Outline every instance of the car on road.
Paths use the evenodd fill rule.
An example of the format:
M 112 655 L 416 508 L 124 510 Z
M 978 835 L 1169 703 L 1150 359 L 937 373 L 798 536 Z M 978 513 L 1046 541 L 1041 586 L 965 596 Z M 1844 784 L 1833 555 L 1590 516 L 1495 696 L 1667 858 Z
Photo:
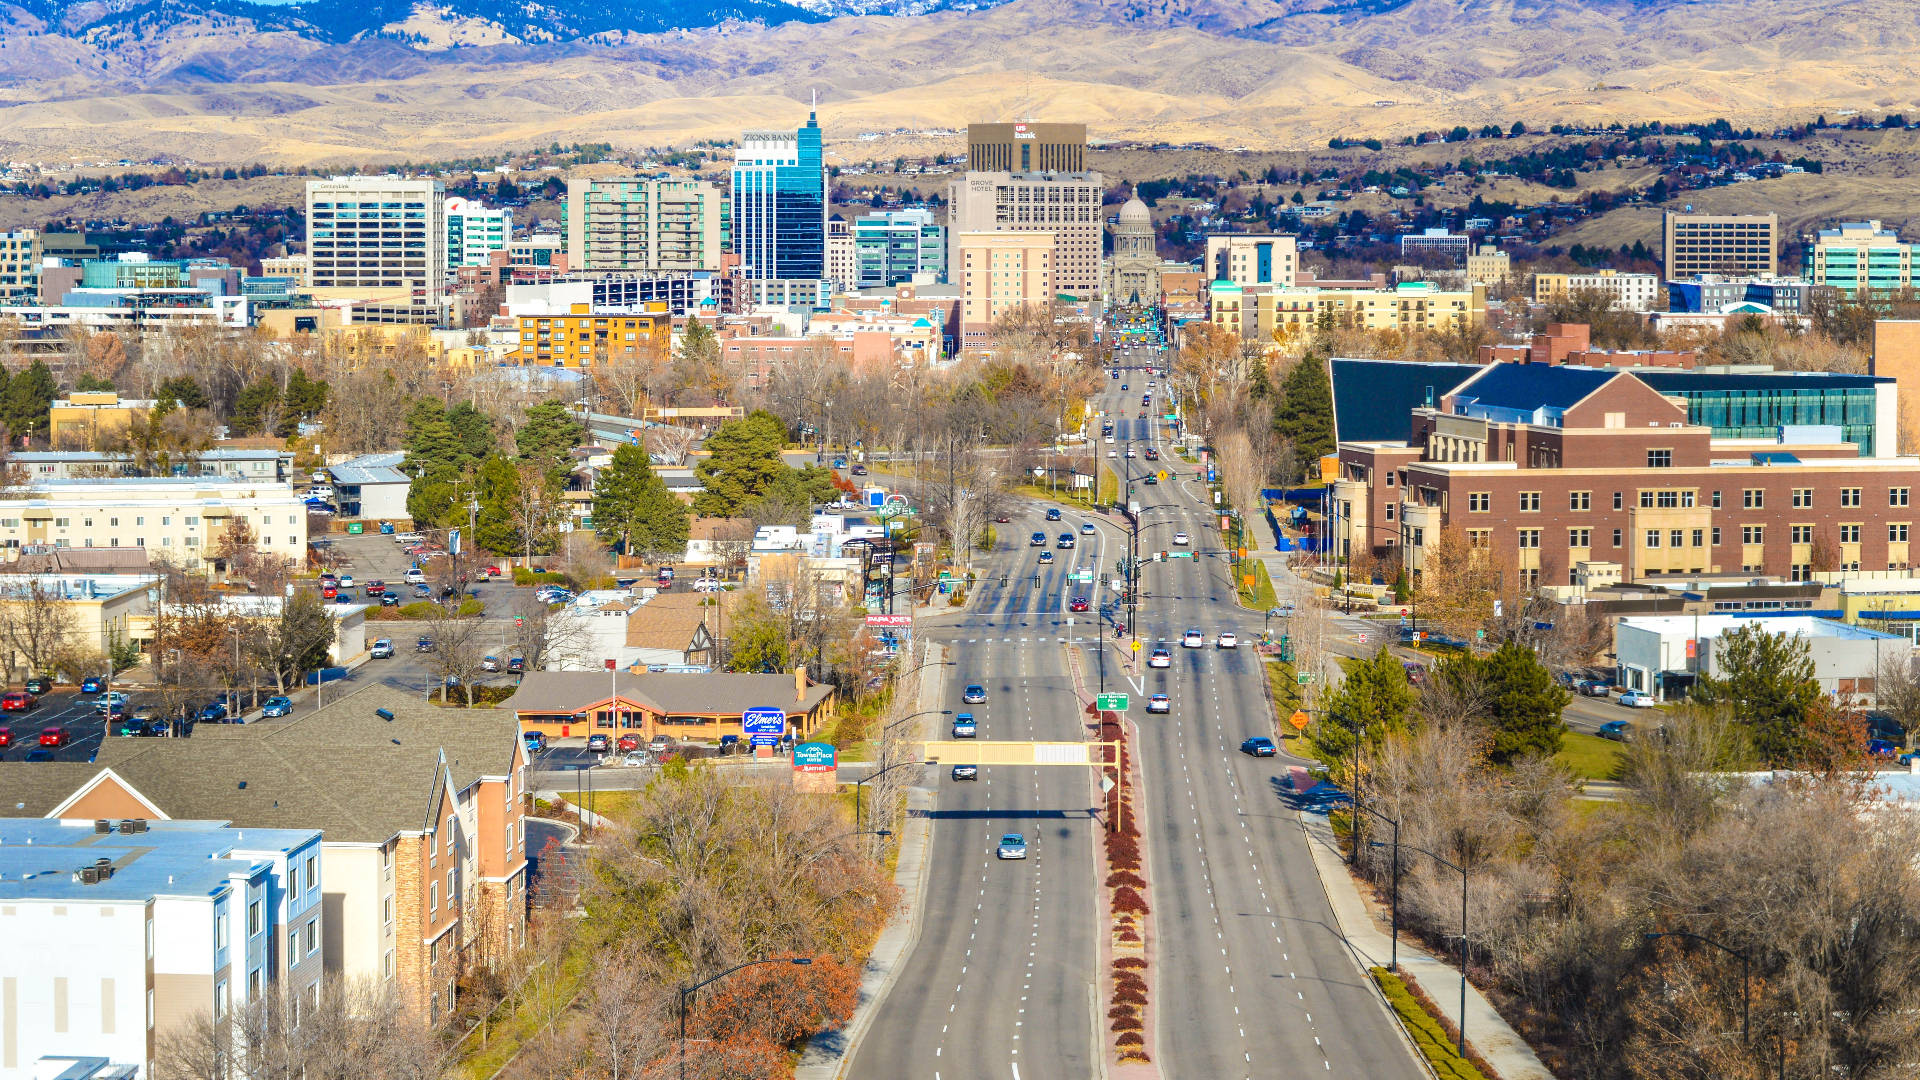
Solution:
M 69 728 L 61 726 L 50 726 L 41 731 L 38 738 L 38 746 L 45 748 L 60 748 L 69 745 L 73 739 Z
M 1148 662 L 1149 668 L 1171 668 L 1171 651 L 1165 647 L 1157 647 L 1152 650 Z
M 94 694 L 99 693 L 107 687 L 107 679 L 103 676 L 88 676 L 81 682 L 80 692 L 84 694 Z
M 526 669 L 526 662 L 523 657 L 513 656 L 508 659 L 506 670 L 510 673 L 524 673 Z
M 1262 736 L 1257 736 L 1245 739 L 1240 746 L 1241 752 L 1257 757 L 1269 757 L 1277 755 L 1277 748 L 1271 738 Z
M 1157 486 L 1158 480 L 1156 476 L 1149 474 L 1143 477 L 1142 484 L 1149 486 Z
M 1654 708 L 1658 703 L 1651 695 L 1638 691 L 1629 691 L 1620 695 L 1617 703 L 1630 708 Z
M 599 753 L 607 753 L 610 748 L 610 737 L 603 733 L 595 733 L 588 737 L 586 749 L 590 752 Z
M 338 586 L 343 589 L 352 589 L 356 581 L 351 574 L 343 574 L 337 580 Z
M 1030 546 L 1043 547 L 1046 545 L 1046 537 L 1044 533 L 1038 531 L 1031 533 L 1029 542 Z
M 956 764 L 952 767 L 951 779 L 955 781 L 978 779 L 978 766 L 973 764 Z
M 1043 550 L 1040 554 L 1038 560 L 1039 564 L 1045 565 L 1055 563 L 1055 558 L 1054 553 L 1050 550 Z
M 497 672 L 501 670 L 501 660 L 496 656 L 490 654 L 483 657 L 480 663 L 481 670 L 487 672 Z
M 1150 447 L 1145 450 L 1145 460 L 1152 461 L 1158 461 L 1160 458 L 1157 448 Z
M 851 475 L 856 476 L 864 476 L 868 475 L 868 470 L 866 466 L 862 464 L 854 464 L 850 470 Z
M 423 583 L 413 585 L 411 592 L 414 597 L 422 599 L 430 599 L 432 595 L 431 587 Z
M 1170 713 L 1170 696 L 1164 693 L 1157 693 L 1150 696 L 1146 708 L 1147 713 L 1152 714 L 1158 713 L 1163 714 Z
M 0 727 L 0 750 L 10 748 L 14 742 L 14 734 L 11 728 L 5 727 Z
M 1184 531 L 1177 531 L 1172 538 L 1172 543 L 1176 546 L 1186 546 L 1190 544 L 1190 537 L 1188 533 Z
M 94 712 L 99 713 L 105 713 L 112 709 L 125 707 L 129 699 L 125 693 L 118 691 L 109 691 L 97 698 L 94 704 Z
M 1086 597 L 1076 596 L 1069 601 L 1069 611 L 1077 613 L 1089 611 L 1089 602 Z
M 1129 389 L 1129 385 L 1123 382 L 1120 387 L 1121 391 L 1125 391 Z
M 26 711 L 34 708 L 37 703 L 37 699 L 34 695 L 22 690 L 7 692 L 0 696 L 0 711 Z
M 1204 635 L 1196 628 L 1187 631 L 1182 637 L 1181 644 L 1183 648 L 1204 648 Z
M 367 582 L 364 587 L 364 595 L 368 598 L 378 598 L 386 589 L 386 584 L 384 580 L 376 579 Z
M 1134 447 L 1130 446 L 1124 451 L 1124 457 L 1128 459 L 1133 459 L 1137 458 L 1137 451 Z
M 1107 458 L 1112 459 L 1118 459 L 1118 452 L 1111 449 L 1107 451 Z
M 415 650 L 418 653 L 432 653 L 435 648 L 433 640 L 427 636 L 419 636 L 416 641 Z
M 205 705 L 196 715 L 196 721 L 204 723 L 218 723 L 228 720 L 229 712 L 227 704 L 223 701 L 216 700 Z
M 996 516 L 995 522 L 1003 524 L 1011 522 L 1011 516 L 1004 514 Z
M 1069 533 L 1058 534 L 1056 547 L 1063 550 L 1073 549 L 1076 544 L 1074 536 Z
M 1003 860 L 1018 859 L 1025 859 L 1027 855 L 1027 846 L 1023 834 L 1017 833 L 1007 833 L 1002 836 L 996 849 L 996 857 Z
M 424 573 L 419 567 L 413 567 L 404 572 L 402 579 L 405 584 L 414 585 L 425 584 L 425 578 Z
M 523 732 L 523 740 L 528 753 L 538 753 L 544 751 L 547 745 L 547 736 L 542 732 L 536 730 Z
M 371 645 L 370 656 L 375 659 L 391 659 L 394 654 L 394 646 L 391 638 L 379 638 Z
M 1598 697 L 1605 697 L 1609 695 L 1610 687 L 1608 683 L 1602 680 L 1589 679 L 1578 682 L 1574 688 L 1583 696 Z
M 1223 631 L 1217 636 L 1216 643 L 1217 649 L 1236 649 L 1238 644 L 1237 634 L 1230 631 Z
M 30 751 L 24 760 L 28 762 L 46 762 L 54 760 L 54 756 L 51 750 L 43 748 L 38 748 Z
M 262 705 L 262 717 L 284 717 L 290 715 L 293 707 L 293 703 L 290 698 L 283 696 L 275 696 L 267 699 Z
M 1045 520 L 1050 521 L 1058 521 L 1062 519 L 1062 511 L 1058 508 L 1050 508 L 1046 511 Z
M 955 716 L 952 726 L 952 737 L 957 738 L 975 738 L 977 733 L 976 721 L 971 713 L 960 713 Z
M 963 691 L 962 699 L 964 704 L 984 704 L 987 700 L 987 692 L 982 684 L 968 684 Z
M 339 596 L 339 591 L 336 585 L 331 582 L 323 582 L 321 586 L 320 592 L 323 599 L 335 599 Z
M 1082 535 L 1095 535 L 1097 531 L 1096 526 L 1091 522 L 1083 522 L 1079 530 Z
M 47 694 L 53 691 L 55 684 L 53 678 L 46 676 L 35 676 L 27 679 L 23 685 L 26 691 L 37 696 Z
M 1631 726 L 1629 722 L 1624 720 L 1613 720 L 1603 724 L 1596 730 L 1596 735 L 1601 738 L 1621 742 L 1627 742 L 1631 737 Z

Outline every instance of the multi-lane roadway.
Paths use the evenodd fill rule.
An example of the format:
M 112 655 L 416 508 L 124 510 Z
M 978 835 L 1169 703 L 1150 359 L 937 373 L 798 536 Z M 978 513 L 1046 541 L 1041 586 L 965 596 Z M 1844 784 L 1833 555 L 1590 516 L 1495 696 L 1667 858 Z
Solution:
M 1102 582 L 1129 547 L 1126 521 L 1073 510 L 1047 523 L 1038 504 L 1016 513 L 983 567 L 968 614 L 931 633 L 949 645 L 945 708 L 975 713 L 981 739 L 1082 738 L 1084 720 L 1068 674 L 1068 650 L 1078 650 L 1087 681 L 1134 694 L 1155 935 L 1154 1057 L 1167 1078 L 1218 1078 L 1299 1073 L 1413 1079 L 1422 1075 L 1403 1038 L 1342 945 L 1276 761 L 1239 754 L 1244 737 L 1273 732 L 1261 661 L 1250 647 L 1261 619 L 1238 608 L 1204 487 L 1161 439 L 1161 382 L 1146 420 L 1138 416 L 1147 373 L 1133 369 L 1111 383 L 1099 404 L 1116 421 L 1107 463 L 1122 475 L 1164 467 L 1168 480 L 1136 487 L 1142 553 L 1171 549 L 1174 532 L 1188 532 L 1196 558 L 1145 564 L 1137 628 L 1143 649 L 1128 664 L 1129 642 L 1113 640 L 1113 598 Z M 1098 1075 L 1103 1004 L 1095 999 L 1098 876 L 1092 777 L 1072 769 L 983 767 L 976 783 L 928 773 L 938 789 L 921 934 L 853 1061 L 856 1077 L 1076 1077 Z M 995 841 L 1004 832 L 1027 834 L 1027 862 L 995 860 Z M 1170 669 L 1147 669 L 1142 659 L 1163 642 L 1175 653 Z M 1146 716 L 1140 703 L 1152 692 L 1171 696 L 1170 714 Z M 1042 566 L 1025 538 L 1044 531 L 1056 561 Z M 976 681 L 989 690 L 985 706 L 961 705 L 960 688 Z M 1206 634 L 1205 649 L 1181 649 L 1178 639 L 1191 627 Z M 1235 630 L 1249 647 L 1215 649 L 1220 630 Z M 1160 449 L 1160 463 L 1123 457 L 1126 447 Z M 1066 611 L 1074 595 L 1094 601 L 1092 613 Z M 1075 533 L 1075 551 L 1054 548 L 1058 532 Z M 1096 582 L 1074 582 L 1072 569 L 1089 565 Z

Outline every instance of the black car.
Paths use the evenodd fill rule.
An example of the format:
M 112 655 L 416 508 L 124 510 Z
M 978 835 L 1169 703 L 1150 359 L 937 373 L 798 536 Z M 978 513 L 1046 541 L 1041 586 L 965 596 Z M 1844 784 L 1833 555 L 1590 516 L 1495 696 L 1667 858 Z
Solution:
M 30 693 L 38 696 L 47 694 L 53 691 L 55 683 L 49 676 L 37 676 L 27 679 L 23 688 Z
M 426 636 L 421 636 L 417 638 L 415 649 L 417 653 L 430 653 L 434 651 L 434 644 L 431 638 Z

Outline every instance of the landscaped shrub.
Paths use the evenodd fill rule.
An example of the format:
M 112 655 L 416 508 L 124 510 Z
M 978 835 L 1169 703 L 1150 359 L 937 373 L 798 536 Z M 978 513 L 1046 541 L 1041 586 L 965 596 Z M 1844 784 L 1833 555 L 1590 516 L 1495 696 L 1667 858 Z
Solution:
M 1147 888 L 1147 882 L 1136 873 L 1129 871 L 1115 871 L 1108 876 L 1105 883 L 1110 888 L 1128 886 L 1136 888 Z
M 1134 988 L 1127 987 L 1115 989 L 1111 999 L 1117 1003 L 1129 1003 L 1144 1006 L 1147 1001 L 1146 993 Z
M 1135 957 L 1124 957 L 1113 961 L 1113 967 L 1118 970 L 1143 970 L 1148 966 L 1148 962 L 1143 958 Z
M 1115 987 L 1129 987 L 1144 991 L 1148 988 L 1144 979 L 1134 971 L 1122 971 L 1115 974 Z
M 1141 1031 L 1144 1027 L 1138 1018 L 1129 1016 L 1122 1018 L 1115 1019 L 1109 1029 L 1115 1032 Z
M 1117 941 L 1130 944 L 1140 943 L 1142 939 L 1136 931 L 1129 929 L 1125 929 L 1114 935 Z
M 1110 1019 L 1117 1020 L 1138 1016 L 1137 1006 L 1124 1004 L 1112 1006 L 1107 1014 Z
M 1120 1064 L 1139 1063 L 1150 1063 L 1150 1057 L 1137 1048 L 1128 1048 L 1122 1050 L 1118 1056 L 1118 1060 Z
M 1114 890 L 1112 905 L 1114 911 L 1140 914 L 1147 914 L 1150 909 L 1137 890 L 1129 886 L 1122 886 Z
M 1119 1035 L 1116 1040 L 1116 1044 L 1122 1046 L 1140 1046 L 1144 1044 L 1144 1038 L 1140 1034 L 1131 1032 Z

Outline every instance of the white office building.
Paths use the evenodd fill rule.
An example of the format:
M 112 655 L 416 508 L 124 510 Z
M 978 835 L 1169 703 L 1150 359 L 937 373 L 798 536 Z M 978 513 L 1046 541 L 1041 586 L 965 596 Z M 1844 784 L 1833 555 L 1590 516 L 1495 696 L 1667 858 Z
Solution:
M 133 1065 L 132 1077 L 151 1077 L 158 1042 L 200 1016 L 233 1014 L 278 988 L 302 1002 L 314 1001 L 322 974 L 324 942 L 320 832 L 306 829 L 237 829 L 212 821 L 91 820 L 86 805 L 95 788 L 89 783 L 68 799 L 62 811 L 82 820 L 0 819 L 0 969 L 0 1080 L 35 1080 L 64 1073 L 77 1057 Z
M 255 551 L 305 563 L 307 540 L 305 501 L 285 484 L 211 478 L 113 478 L 101 479 L 33 480 L 28 486 L 0 498 L 0 548 L 47 547 L 143 547 L 184 567 L 197 567 L 208 558 L 227 527 L 244 521 L 254 538 Z
M 306 192 L 310 292 L 319 300 L 357 300 L 388 306 L 431 305 L 440 301 L 446 291 L 448 230 L 445 185 L 438 179 L 356 176 L 307 181 Z
M 1810 615 L 1751 616 L 1740 614 L 1633 616 L 1618 619 L 1615 630 L 1615 652 L 1619 663 L 1618 684 L 1664 700 L 1684 697 L 1701 674 L 1717 677 L 1726 675 L 1719 646 L 1723 635 L 1745 627 L 1756 627 L 1766 633 L 1798 638 L 1806 644 L 1821 690 L 1838 701 L 1871 706 L 1879 672 L 1906 666 L 1913 642 L 1906 638 Z
M 447 269 L 450 276 L 461 266 L 486 266 L 491 252 L 505 249 L 512 236 L 513 214 L 511 209 L 488 207 L 461 197 L 445 199 Z

